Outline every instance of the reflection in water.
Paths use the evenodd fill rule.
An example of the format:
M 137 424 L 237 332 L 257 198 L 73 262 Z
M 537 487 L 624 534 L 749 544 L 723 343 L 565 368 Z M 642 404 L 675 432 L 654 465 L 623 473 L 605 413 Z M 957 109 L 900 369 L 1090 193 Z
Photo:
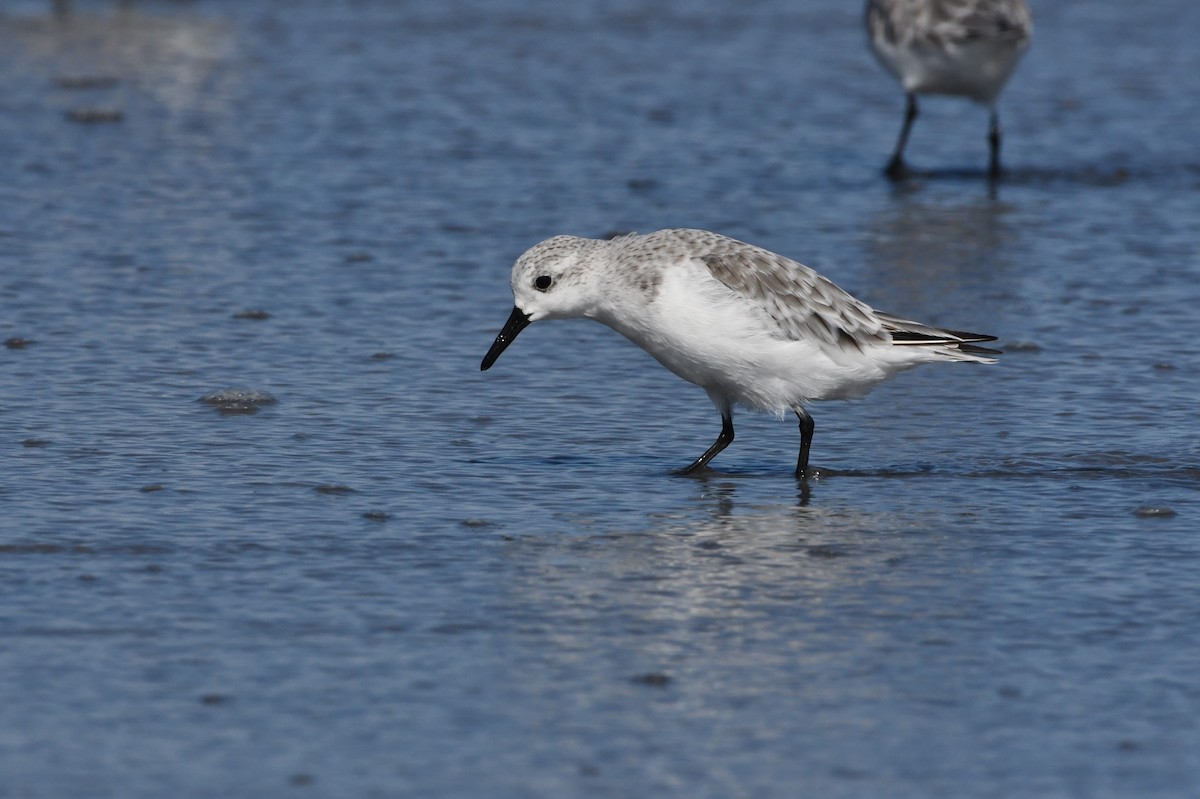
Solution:
M 213 98 L 222 96 L 219 69 L 233 55 L 234 39 L 230 26 L 188 13 L 170 14 L 140 12 L 130 1 L 114 2 L 110 9 L 89 6 L 85 13 L 64 0 L 58 0 L 44 16 L 6 17 L 0 14 L 0 39 L 10 57 L 21 51 L 31 67 L 47 72 L 60 87 L 114 90 L 88 98 L 92 101 L 120 103 L 128 97 L 130 84 L 151 93 L 156 100 L 175 113 L 191 110 L 211 111 Z
M 650 673 L 669 679 L 678 711 L 695 720 L 737 716 L 726 709 L 747 701 L 765 709 L 770 700 L 760 686 L 811 680 L 818 694 L 832 689 L 822 675 L 850 675 L 875 666 L 862 650 L 891 639 L 884 616 L 896 613 L 897 603 L 863 585 L 877 582 L 877 574 L 906 583 L 909 579 L 894 568 L 917 543 L 878 530 L 891 527 L 885 519 L 802 508 L 743 509 L 732 501 L 737 487 L 725 481 L 712 493 L 709 521 L 681 522 L 648 532 L 595 536 L 532 536 L 515 543 L 511 563 L 527 577 L 507 580 L 497 614 L 537 633 L 540 667 L 555 673 L 589 673 L 599 685 Z
M 1087 163 L 1061 164 L 1050 167 L 1027 167 L 1005 168 L 1000 176 L 990 177 L 985 170 L 952 168 L 910 169 L 903 180 L 895 185 L 896 194 L 912 193 L 920 190 L 929 184 L 975 184 L 985 181 L 990 199 L 996 199 L 1006 187 L 1046 186 L 1055 184 L 1102 188 L 1109 188 L 1135 181 L 1161 182 L 1198 172 L 1198 165 L 1173 162 L 1157 166 L 1145 163 L 1136 167 L 1124 156 L 1111 156 L 1099 163 Z
M 713 476 L 696 480 L 695 500 L 677 514 L 664 514 L 646 530 L 635 532 L 522 536 L 512 541 L 512 562 L 531 579 L 510 582 L 505 613 L 545 621 L 543 629 L 560 652 L 586 647 L 600 631 L 622 640 L 624 654 L 645 669 L 670 669 L 679 652 L 670 651 L 684 631 L 712 631 L 736 638 L 773 637 L 780 613 L 802 628 L 830 624 L 844 593 L 860 590 L 854 575 L 883 573 L 929 543 L 924 538 L 906 535 L 894 512 L 808 505 L 810 486 L 798 486 L 795 503 L 739 500 L 739 489 L 756 492 L 740 480 Z M 563 612 L 577 620 L 574 625 L 556 625 L 549 622 Z
M 723 518 L 732 516 L 735 507 L 734 498 L 736 493 L 737 479 L 727 477 L 718 472 L 708 471 L 688 476 L 688 479 L 694 480 L 701 489 L 701 500 L 706 503 L 716 503 L 711 509 L 713 518 Z M 803 508 L 809 504 L 811 497 L 811 483 L 807 480 L 796 480 L 797 497 L 796 508 Z
M 954 308 L 961 303 L 969 305 L 999 283 L 1014 280 L 1019 273 L 1013 269 L 1012 253 L 1019 240 L 1019 228 L 1006 219 L 1015 210 L 1004 202 L 983 198 L 959 204 L 930 202 L 902 195 L 871 220 L 865 252 L 868 273 L 865 278 L 879 304 L 886 302 L 885 310 L 902 314 L 929 314 L 935 321 L 943 324 L 976 325 L 975 317 L 958 319 L 963 314 Z

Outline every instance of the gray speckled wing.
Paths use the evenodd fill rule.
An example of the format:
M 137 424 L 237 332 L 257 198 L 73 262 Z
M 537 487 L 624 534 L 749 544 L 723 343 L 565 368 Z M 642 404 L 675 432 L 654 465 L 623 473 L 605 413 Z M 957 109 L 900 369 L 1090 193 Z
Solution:
M 975 0 L 977 1 L 948 4 L 954 13 L 946 20 L 940 21 L 941 27 L 956 32 L 956 38 L 963 40 L 978 39 L 1019 41 L 1029 37 L 1032 25 L 1029 12 L 1025 3 L 1018 0 Z
M 678 235 L 708 268 L 713 277 L 736 293 L 755 302 L 774 325 L 779 337 L 786 340 L 809 340 L 837 349 L 886 343 L 891 339 L 872 309 L 808 267 L 763 249 L 721 236 L 701 231 L 677 231 Z
M 898 46 L 946 48 L 950 43 L 977 40 L 1009 40 L 1015 43 L 1028 39 L 1032 28 L 1031 16 L 1024 0 L 869 0 L 866 13 L 867 26 L 873 41 Z
M 900 43 L 901 32 L 897 24 L 895 4 L 875 0 L 869 0 L 865 14 L 866 25 L 870 39 L 873 44 L 886 44 L 895 46 Z

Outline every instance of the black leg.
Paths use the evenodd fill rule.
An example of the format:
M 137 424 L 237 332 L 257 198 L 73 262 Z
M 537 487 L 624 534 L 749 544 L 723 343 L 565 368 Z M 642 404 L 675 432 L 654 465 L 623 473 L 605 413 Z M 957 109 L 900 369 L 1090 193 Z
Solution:
M 1001 137 L 1001 130 L 997 113 L 994 108 L 991 112 L 988 137 L 990 154 L 989 163 L 989 176 L 994 179 L 1000 176 L 1001 172 L 1000 159 Z
M 918 106 L 915 94 L 908 93 L 904 120 L 894 153 L 885 170 L 885 175 L 893 180 L 901 179 L 906 175 L 907 170 L 903 157 L 911 127 L 918 114 Z
M 795 412 L 798 417 L 801 436 L 801 441 L 795 476 L 800 479 L 805 479 L 807 474 L 810 448 L 815 425 L 813 420 L 809 414 L 801 408 L 794 408 Z
M 710 460 L 728 446 L 734 439 L 734 431 L 731 411 L 722 413 L 722 430 L 715 442 L 693 463 L 680 471 L 680 474 L 690 474 L 706 466 Z

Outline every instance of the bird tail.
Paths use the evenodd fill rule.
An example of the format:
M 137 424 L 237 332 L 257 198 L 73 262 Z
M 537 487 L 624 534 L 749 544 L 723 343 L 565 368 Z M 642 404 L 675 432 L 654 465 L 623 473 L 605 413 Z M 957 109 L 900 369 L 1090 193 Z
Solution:
M 936 328 L 885 314 L 878 314 L 896 346 L 931 348 L 939 355 L 955 360 L 985 363 L 995 363 L 995 358 L 989 356 L 1001 355 L 1002 351 L 977 345 L 981 342 L 996 341 L 996 336 Z

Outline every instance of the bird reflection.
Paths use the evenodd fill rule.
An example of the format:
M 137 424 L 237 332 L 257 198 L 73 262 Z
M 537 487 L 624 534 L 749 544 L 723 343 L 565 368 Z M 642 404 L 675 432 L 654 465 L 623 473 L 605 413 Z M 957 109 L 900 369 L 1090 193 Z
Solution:
M 926 202 L 907 196 L 892 203 L 870 220 L 864 255 L 868 271 L 863 280 L 905 314 L 946 314 L 946 308 L 971 307 L 970 321 L 990 330 L 994 326 L 986 312 L 996 304 L 985 300 L 988 294 L 1004 286 L 1019 278 L 1019 270 L 1014 269 L 1012 254 L 1022 235 L 1019 225 L 1009 219 L 1015 209 L 1006 203 L 981 197 L 964 203 Z M 958 317 L 937 320 L 948 325 Z

